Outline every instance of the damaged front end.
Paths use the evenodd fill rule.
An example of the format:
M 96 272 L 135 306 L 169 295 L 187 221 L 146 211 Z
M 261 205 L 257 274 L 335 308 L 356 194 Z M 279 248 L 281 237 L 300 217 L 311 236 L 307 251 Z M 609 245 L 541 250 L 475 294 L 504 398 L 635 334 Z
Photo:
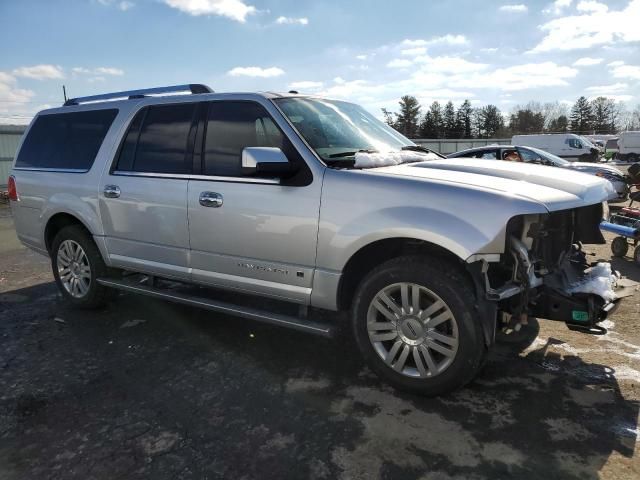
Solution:
M 618 276 L 608 263 L 590 264 L 583 249 L 583 244 L 604 244 L 605 240 L 598 228 L 603 215 L 603 205 L 597 204 L 589 206 L 536 215 L 523 215 L 512 218 L 507 225 L 505 252 L 497 263 L 477 262 L 483 289 L 487 300 L 495 304 L 498 311 L 512 323 L 526 322 L 529 316 L 565 322 L 571 328 L 589 332 L 598 330 L 597 323 L 605 319 L 615 307 L 618 300 L 615 290 Z

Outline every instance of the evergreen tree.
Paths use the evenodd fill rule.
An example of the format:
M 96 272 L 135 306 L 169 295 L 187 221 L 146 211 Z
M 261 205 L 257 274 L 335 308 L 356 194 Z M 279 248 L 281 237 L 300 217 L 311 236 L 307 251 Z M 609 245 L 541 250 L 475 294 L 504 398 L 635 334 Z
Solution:
M 436 100 L 431 105 L 422 122 L 420 128 L 420 133 L 423 138 L 442 138 L 443 126 L 442 111 L 440 105 Z
M 396 127 L 395 122 L 394 115 L 393 113 L 388 111 L 386 108 L 382 108 L 383 118 L 384 116 L 384 122 L 391 127 L 394 128 Z
M 509 118 L 509 122 L 510 128 L 513 134 L 523 134 L 540 133 L 544 130 L 545 118 L 542 112 L 536 112 L 528 108 L 523 109 L 519 108 L 511 114 Z
M 594 99 L 591 103 L 593 118 L 592 128 L 594 129 L 596 133 L 605 134 L 615 133 L 615 114 L 616 106 L 614 100 L 601 96 Z
M 500 131 L 504 129 L 504 119 L 498 108 L 494 105 L 490 104 L 478 110 L 478 132 L 480 137 L 490 138 L 496 135 Z
M 556 118 L 550 121 L 548 128 L 549 133 L 566 133 L 568 129 L 568 119 L 566 115 L 561 115 Z
M 472 138 L 472 114 L 473 110 L 470 102 L 468 99 L 462 103 L 457 111 L 456 116 L 456 121 L 459 138 Z
M 412 96 L 406 95 L 401 98 L 399 103 L 400 107 L 400 111 L 397 115 L 395 123 L 395 128 L 405 136 L 411 138 L 416 138 L 418 134 L 420 111 L 420 105 L 417 99 Z
M 572 107 L 570 117 L 570 128 L 572 132 L 580 134 L 588 134 L 592 128 L 592 123 L 593 115 L 591 105 L 585 96 L 581 96 Z
M 454 106 L 450 100 L 444 107 L 443 115 L 444 133 L 444 138 L 458 138 L 456 120 L 456 116 Z

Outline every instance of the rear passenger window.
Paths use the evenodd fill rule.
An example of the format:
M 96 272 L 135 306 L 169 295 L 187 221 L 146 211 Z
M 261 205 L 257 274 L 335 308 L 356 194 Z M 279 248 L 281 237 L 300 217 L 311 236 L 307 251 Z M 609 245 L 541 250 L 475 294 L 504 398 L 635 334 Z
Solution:
M 196 103 L 187 103 L 176 105 L 164 105 L 148 107 L 139 112 L 132 122 L 121 148 L 116 170 L 155 173 L 190 173 L 190 168 L 187 162 L 187 153 L 189 145 L 189 134 L 193 122 L 196 109 Z
M 241 159 L 242 150 L 246 147 L 277 147 L 282 149 L 286 155 L 288 149 L 283 136 L 267 112 L 261 105 L 251 102 L 238 102 L 226 101 L 224 102 L 212 102 L 210 106 L 206 131 L 206 139 L 204 149 L 204 174 L 218 176 L 242 176 Z
M 86 171 L 90 169 L 106 135 L 118 112 L 116 108 L 89 111 L 42 115 L 38 117 L 26 136 L 17 158 L 15 167 L 22 168 L 68 169 Z

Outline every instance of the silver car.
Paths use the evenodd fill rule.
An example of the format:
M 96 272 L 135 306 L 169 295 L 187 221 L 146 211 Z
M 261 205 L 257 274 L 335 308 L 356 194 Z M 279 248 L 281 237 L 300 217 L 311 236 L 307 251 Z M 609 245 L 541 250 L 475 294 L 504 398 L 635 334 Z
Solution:
M 530 315 L 566 322 L 570 327 L 589 331 L 608 315 L 617 301 L 610 288 L 593 292 L 589 282 L 612 282 L 605 266 L 593 271 L 579 245 L 605 242 L 598 227 L 612 184 L 596 177 L 563 169 L 470 160 L 444 160 L 416 145 L 355 104 L 294 94 L 256 93 L 212 93 L 207 87 L 195 84 L 108 94 L 69 100 L 63 106 L 40 112 L 26 131 L 9 180 L 11 206 L 19 239 L 27 246 L 50 257 L 56 283 L 68 302 L 84 309 L 104 304 L 113 288 L 244 317 L 330 337 L 339 319 L 348 318 L 358 349 L 372 370 L 396 387 L 433 396 L 465 385 L 477 374 L 493 344 L 496 332 L 507 324 L 516 326 Z M 330 317 L 321 311 L 348 313 Z
M 516 155 L 517 161 L 564 168 L 595 175 L 608 181 L 612 184 L 614 191 L 608 201 L 613 203 L 626 201 L 631 190 L 623 172 L 615 167 L 600 163 L 578 162 L 571 162 L 538 148 L 530 147 L 503 145 L 491 145 L 487 146 L 469 149 L 447 155 L 447 158 L 476 158 L 496 160 L 503 160 L 511 154 Z

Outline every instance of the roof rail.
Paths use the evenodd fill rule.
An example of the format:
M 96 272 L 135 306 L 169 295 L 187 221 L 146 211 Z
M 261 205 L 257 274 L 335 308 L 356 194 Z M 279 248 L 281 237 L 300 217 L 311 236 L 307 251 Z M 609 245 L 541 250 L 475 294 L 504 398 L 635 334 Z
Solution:
M 183 85 L 178 85 L 152 88 L 135 90 L 116 92 L 98 95 L 73 98 L 66 101 L 62 106 L 78 105 L 82 103 L 95 102 L 122 99 L 129 99 L 142 98 L 149 95 L 154 95 L 185 92 L 191 92 L 191 94 L 214 93 L 211 88 L 202 84 L 185 84 Z

